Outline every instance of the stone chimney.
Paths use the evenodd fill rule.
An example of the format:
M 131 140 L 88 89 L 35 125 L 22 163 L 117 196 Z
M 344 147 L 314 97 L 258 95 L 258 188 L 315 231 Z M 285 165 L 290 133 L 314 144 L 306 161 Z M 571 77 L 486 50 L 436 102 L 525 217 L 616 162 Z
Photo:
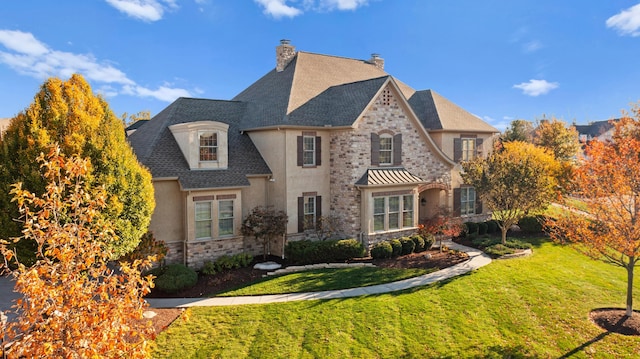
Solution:
M 384 59 L 380 57 L 380 55 L 376 53 L 372 53 L 371 56 L 370 60 L 368 62 L 372 64 L 381 70 L 384 70 Z
M 296 54 L 295 47 L 290 44 L 290 40 L 282 39 L 280 41 L 280 45 L 276 47 L 276 71 L 279 72 L 283 71 L 290 61 L 294 58 Z

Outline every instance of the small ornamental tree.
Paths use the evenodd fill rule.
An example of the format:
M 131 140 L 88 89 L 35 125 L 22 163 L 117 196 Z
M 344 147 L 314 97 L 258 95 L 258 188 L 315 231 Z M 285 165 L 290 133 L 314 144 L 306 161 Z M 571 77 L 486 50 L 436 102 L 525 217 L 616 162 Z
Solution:
M 283 211 L 277 211 L 272 207 L 259 206 L 252 209 L 251 211 L 243 221 L 241 231 L 244 236 L 254 236 L 257 240 L 262 240 L 263 246 L 263 258 L 266 259 L 268 253 L 270 253 L 270 243 L 273 238 L 277 236 L 283 236 L 286 232 L 286 227 L 288 220 L 287 214 Z
M 494 152 L 488 158 L 477 158 L 462 164 L 464 171 L 461 175 L 466 184 L 472 185 L 479 196 L 492 212 L 493 219 L 497 220 L 502 233 L 502 243 L 506 245 L 506 235 L 509 228 L 529 213 L 544 209 L 556 195 L 559 164 L 551 154 L 545 150 L 532 144 L 516 141 L 504 143 L 503 150 Z
M 462 233 L 463 229 L 462 219 L 453 217 L 453 213 L 448 206 L 440 206 L 435 214 L 424 223 L 419 226 L 418 232 L 421 234 L 429 233 L 434 235 L 439 241 L 440 251 L 442 251 L 442 242 L 443 236 L 450 237 L 457 237 Z
M 131 264 L 122 262 L 115 268 L 107 264 L 112 256 L 112 250 L 108 243 L 117 239 L 112 222 L 101 213 L 107 203 L 103 187 L 91 187 L 83 180 L 90 169 L 90 163 L 76 156 L 65 157 L 56 146 L 47 156 L 39 155 L 38 160 L 46 184 L 44 193 L 39 196 L 23 188 L 21 183 L 16 183 L 11 191 L 24 223 L 23 236 L 15 239 L 33 241 L 37 247 L 35 264 L 28 267 L 16 260 L 15 252 L 7 248 L 8 241 L 2 240 L 0 250 L 6 261 L 14 261 L 18 269 L 14 271 L 16 291 L 22 295 L 16 304 L 17 318 L 8 324 L 7 339 L 12 342 L 7 354 L 9 358 L 103 358 L 145 358 L 149 352 L 147 342 L 152 332 L 152 327 L 140 320 L 146 305 L 142 297 L 149 291 L 152 284 L 151 277 L 142 278 L 139 267 L 148 265 L 149 260 L 136 260 Z
M 566 241 L 578 243 L 576 249 L 593 258 L 624 268 L 627 274 L 626 317 L 633 315 L 633 289 L 634 269 L 640 262 L 640 108 L 637 104 L 632 109 L 634 117 L 624 116 L 615 126 L 614 134 L 611 142 L 591 141 L 586 148 L 586 157 L 576 171 L 574 182 L 575 195 L 579 196 L 586 207 L 586 211 L 575 209 L 569 211 L 555 220 L 550 220 L 546 223 L 552 238 L 557 241 Z

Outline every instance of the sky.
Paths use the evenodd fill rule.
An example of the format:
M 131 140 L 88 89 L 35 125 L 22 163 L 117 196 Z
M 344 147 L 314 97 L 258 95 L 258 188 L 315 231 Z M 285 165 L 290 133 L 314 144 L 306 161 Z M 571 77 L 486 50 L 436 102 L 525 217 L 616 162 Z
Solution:
M 575 0 L 140 0 L 35 0 L 5 1 L 0 6 L 0 118 L 11 118 L 28 107 L 43 82 L 50 77 L 68 78 L 74 73 L 83 74 L 94 91 L 105 97 L 116 116 L 150 110 L 152 117 L 180 96 L 229 100 L 275 67 L 275 48 L 282 39 L 288 39 L 297 50 L 366 60 L 375 52 L 385 60 L 385 71 L 417 90 L 431 89 L 501 130 L 514 119 L 537 120 L 554 117 L 569 123 L 584 124 L 618 117 L 640 99 L 640 2 L 620 0 L 593 1 Z

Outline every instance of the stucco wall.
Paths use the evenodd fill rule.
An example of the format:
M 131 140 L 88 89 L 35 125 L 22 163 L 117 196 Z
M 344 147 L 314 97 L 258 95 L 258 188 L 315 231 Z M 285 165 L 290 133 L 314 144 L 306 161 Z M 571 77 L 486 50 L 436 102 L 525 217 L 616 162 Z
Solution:
M 154 210 L 149 228 L 154 234 L 157 240 L 161 240 L 165 242 L 170 249 L 165 260 L 168 263 L 183 263 L 183 245 L 185 232 L 184 228 L 185 200 L 185 194 L 180 191 L 180 187 L 177 180 L 154 180 L 153 183 L 156 206 Z

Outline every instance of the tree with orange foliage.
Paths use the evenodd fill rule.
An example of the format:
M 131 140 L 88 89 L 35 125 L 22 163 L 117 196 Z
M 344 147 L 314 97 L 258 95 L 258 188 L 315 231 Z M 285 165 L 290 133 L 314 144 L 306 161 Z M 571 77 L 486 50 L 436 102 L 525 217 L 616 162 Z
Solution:
M 568 241 L 579 244 L 575 248 L 591 257 L 626 269 L 627 281 L 626 317 L 633 315 L 633 287 L 634 267 L 639 264 L 640 255 L 640 105 L 636 105 L 632 108 L 633 118 L 627 114 L 616 124 L 612 141 L 608 142 L 592 141 L 587 145 L 585 158 L 575 173 L 574 182 L 574 195 L 581 197 L 587 208 L 586 212 L 573 208 L 565 214 L 554 220 L 548 220 L 547 225 L 554 240 L 562 242 Z
M 16 260 L 15 252 L 7 248 L 8 241 L 4 240 L 0 244 L 0 251 L 6 260 L 16 262 L 17 268 L 14 272 L 16 291 L 22 295 L 16 304 L 17 318 L 8 324 L 7 338 L 11 343 L 7 353 L 9 358 L 35 357 L 76 358 L 102 357 L 111 358 L 143 358 L 148 356 L 148 341 L 153 329 L 141 321 L 145 303 L 142 297 L 150 291 L 152 277 L 141 277 L 140 268 L 149 265 L 152 258 L 114 265 L 108 264 L 113 254 L 109 243 L 116 239 L 113 222 L 102 213 L 107 203 L 103 187 L 91 187 L 83 180 L 92 167 L 89 161 L 76 156 L 65 157 L 56 145 L 48 153 L 39 155 L 40 170 L 46 182 L 45 192 L 40 196 L 22 188 L 22 183 L 15 184 L 11 192 L 18 206 L 24 226 L 21 236 L 14 241 L 31 240 L 37 244 L 37 262 L 30 268 Z

